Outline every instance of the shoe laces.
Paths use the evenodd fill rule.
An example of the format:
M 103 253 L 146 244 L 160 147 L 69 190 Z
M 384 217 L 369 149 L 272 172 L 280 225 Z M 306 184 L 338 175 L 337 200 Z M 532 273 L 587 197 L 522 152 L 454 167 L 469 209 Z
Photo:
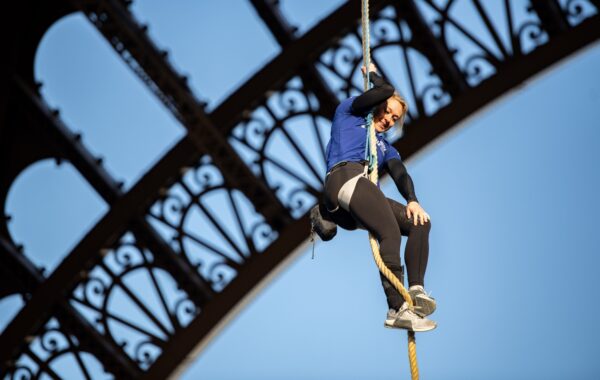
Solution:
M 424 287 L 420 286 L 421 287 L 415 288 L 412 291 L 417 293 L 417 295 L 422 294 L 430 298 L 434 298 L 432 296 L 432 292 L 429 292 L 425 291 Z M 409 292 L 411 291 L 410 289 Z
M 413 316 L 417 316 L 415 317 L 421 318 L 414 310 L 414 305 L 411 309 L 406 303 L 403 305 L 407 305 L 406 307 L 402 307 L 398 310 L 396 315 L 399 316 L 402 314 L 406 313 L 410 313 L 407 315 Z

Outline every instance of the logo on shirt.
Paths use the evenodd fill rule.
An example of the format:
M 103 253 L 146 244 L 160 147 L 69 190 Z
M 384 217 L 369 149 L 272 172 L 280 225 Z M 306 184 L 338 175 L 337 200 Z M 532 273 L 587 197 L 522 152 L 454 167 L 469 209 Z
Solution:
M 384 156 L 385 154 L 387 149 L 383 140 L 384 139 L 378 139 L 377 141 L 377 145 L 381 151 Z

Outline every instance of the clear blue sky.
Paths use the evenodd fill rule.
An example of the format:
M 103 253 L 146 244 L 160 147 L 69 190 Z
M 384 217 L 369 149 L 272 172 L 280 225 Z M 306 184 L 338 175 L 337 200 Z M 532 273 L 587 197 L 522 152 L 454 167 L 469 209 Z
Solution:
M 431 254 L 425 283 L 440 305 L 432 317 L 440 325 L 435 331 L 416 335 L 422 379 L 600 379 L 598 305 L 600 253 L 596 239 L 600 201 L 600 152 L 600 46 L 596 45 L 566 60 L 503 97 L 407 163 L 422 204 L 432 217 Z M 300 253 L 214 340 L 184 375 L 183 379 L 396 379 L 409 377 L 405 333 L 382 328 L 386 307 L 365 232 L 340 232 L 333 242 L 316 244 L 316 258 L 311 261 L 310 250 Z M 51 105 L 61 107 L 61 115 L 69 126 L 84 133 L 84 142 L 91 151 L 104 156 L 110 173 L 130 187 L 185 131 L 145 89 L 82 16 L 74 15 L 57 22 L 44 38 L 36 59 L 35 76 L 44 82 L 43 95 Z M 168 48 L 177 70 L 188 75 L 197 95 L 214 107 L 280 50 L 246 1 L 198 3 L 189 0 L 170 3 L 140 0 L 132 6 L 137 18 L 150 24 L 150 34 L 159 46 Z M 20 176 L 9 194 L 7 209 L 14 216 L 9 230 L 35 262 L 51 270 L 108 208 L 72 167 L 45 161 L 33 166 Z M 284 13 L 304 30 L 337 6 L 339 1 L 314 1 L 282 0 Z M 20 303 L 15 297 L 0 302 L 0 329 L 15 312 Z M 382 186 L 388 196 L 401 200 L 392 183 Z

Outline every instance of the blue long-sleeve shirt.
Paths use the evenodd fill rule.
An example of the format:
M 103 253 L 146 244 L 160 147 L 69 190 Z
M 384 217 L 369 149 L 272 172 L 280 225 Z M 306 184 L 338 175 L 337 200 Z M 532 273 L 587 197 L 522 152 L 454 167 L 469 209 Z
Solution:
M 371 79 L 374 87 L 357 97 L 352 97 L 340 103 L 336 110 L 332 123 L 331 138 L 327 146 L 326 157 L 328 173 L 337 163 L 344 161 L 357 162 L 365 160 L 366 140 L 367 136 L 366 117 L 371 110 L 386 101 L 394 92 L 394 88 L 375 72 L 371 72 Z M 397 150 L 386 141 L 382 134 L 376 134 L 377 142 L 378 170 L 381 174 L 384 169 L 391 175 L 398 189 L 407 201 L 418 201 L 415 194 L 413 182 L 405 167 Z
M 366 119 L 366 115 L 362 115 L 353 113 L 352 106 L 355 97 L 352 97 L 340 103 L 335 112 L 331 129 L 331 138 L 326 148 L 327 172 L 336 164 L 343 161 L 358 162 L 365 160 L 366 141 L 367 137 Z M 392 158 L 401 159 L 400 155 L 396 149 L 387 142 L 382 134 L 376 133 L 377 142 L 378 170 L 383 171 L 385 163 Z

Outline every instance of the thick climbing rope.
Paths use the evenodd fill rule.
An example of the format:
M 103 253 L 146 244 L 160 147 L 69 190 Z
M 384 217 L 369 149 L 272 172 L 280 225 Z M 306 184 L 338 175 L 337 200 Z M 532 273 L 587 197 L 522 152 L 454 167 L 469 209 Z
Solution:
M 411 310 L 415 309 L 412 300 L 408 292 L 401 282 L 385 265 L 381 257 L 378 243 L 371 233 L 369 233 L 369 239 L 374 259 L 379 270 L 392 284 L 401 294 Z M 362 0 L 362 43 L 364 64 L 366 71 L 364 86 L 365 92 L 370 88 L 369 68 L 371 59 L 370 54 L 369 10 L 369 0 Z M 378 170 L 376 138 L 372 112 L 367 116 L 368 135 L 367 139 L 369 150 L 369 179 L 373 184 L 378 184 Z M 412 380 L 419 380 L 419 374 L 416 353 L 416 341 L 414 331 L 408 331 L 408 353 Z

